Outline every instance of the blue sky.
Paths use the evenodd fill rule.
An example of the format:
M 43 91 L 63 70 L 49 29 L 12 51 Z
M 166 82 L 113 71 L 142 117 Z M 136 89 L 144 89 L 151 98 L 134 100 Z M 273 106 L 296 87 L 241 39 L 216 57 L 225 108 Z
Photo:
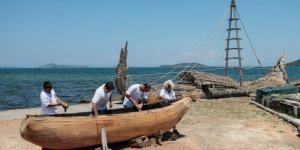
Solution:
M 117 64 L 120 48 L 124 46 L 125 41 L 129 40 L 128 66 L 158 66 L 162 64 L 172 64 L 182 62 L 197 62 L 209 65 L 224 66 L 226 29 L 229 23 L 225 17 L 230 0 L 111 0 L 91 0 L 87 1 L 81 0 L 0 0 L 0 66 L 12 66 L 35 67 L 50 63 L 73 65 L 86 65 L 96 67 L 112 67 Z M 296 60 L 300 58 L 300 0 L 236 0 L 239 13 L 261 61 L 264 66 L 274 65 L 280 53 L 283 49 L 287 55 L 287 62 Z M 242 42 L 241 42 L 243 61 L 243 65 L 250 66 L 258 65 L 243 30 L 241 32 Z M 231 65 L 238 65 L 233 61 Z

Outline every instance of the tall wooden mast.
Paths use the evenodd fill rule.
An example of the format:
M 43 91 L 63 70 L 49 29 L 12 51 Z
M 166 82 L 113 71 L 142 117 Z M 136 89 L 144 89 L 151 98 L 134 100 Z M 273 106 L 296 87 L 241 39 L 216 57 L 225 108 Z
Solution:
M 238 28 L 238 24 L 237 23 L 239 19 L 237 15 L 236 5 L 235 0 L 231 0 L 230 9 L 229 28 L 227 29 L 228 33 L 226 49 L 226 59 L 225 57 L 226 62 L 225 75 L 228 76 L 229 60 L 232 59 L 237 59 L 239 63 L 239 70 L 240 82 L 240 86 L 242 86 L 243 76 L 242 71 L 242 67 L 241 60 L 242 60 L 241 56 L 241 52 L 242 48 L 240 46 L 240 42 L 241 38 L 239 38 L 239 36 L 238 31 L 242 29 L 240 28 Z M 238 54 L 238 56 L 233 57 L 229 56 L 229 52 L 236 50 L 237 50 Z M 233 43 L 237 43 L 235 47 L 231 47 Z M 233 33 L 233 34 L 230 33 L 234 32 Z M 235 31 L 235 35 L 234 33 Z

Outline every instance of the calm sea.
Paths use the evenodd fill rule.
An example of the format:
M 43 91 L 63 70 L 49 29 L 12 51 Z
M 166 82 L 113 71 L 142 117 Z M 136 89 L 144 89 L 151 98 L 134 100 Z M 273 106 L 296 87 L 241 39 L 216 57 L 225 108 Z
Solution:
M 5 110 L 22 108 L 39 107 L 40 105 L 40 101 L 39 97 L 42 87 L 43 82 L 47 80 L 51 81 L 56 92 L 60 97 L 71 104 L 78 104 L 80 100 L 90 100 L 93 96 L 95 90 L 102 84 L 107 81 L 114 81 L 115 74 L 114 72 L 114 68 L 85 68 L 53 69 L 31 68 L 33 69 L 25 68 L 2 68 L 0 71 L 0 111 Z M 166 80 L 176 78 L 173 80 L 178 80 L 176 77 L 177 73 L 184 68 L 178 68 L 174 70 L 174 68 L 146 67 L 148 68 L 129 68 L 127 74 L 131 76 L 127 77 L 129 85 L 134 83 L 153 82 L 153 85 L 161 84 Z M 244 68 L 244 80 L 254 80 L 264 75 L 260 68 Z M 300 78 L 300 67 L 287 67 L 290 82 Z M 220 74 L 224 74 L 224 68 L 214 67 L 200 67 L 193 70 Z M 238 79 L 237 69 L 232 69 L 229 75 L 235 79 Z M 271 68 L 263 68 L 265 73 L 269 72 Z M 118 94 L 115 91 L 114 94 Z M 165 75 L 166 73 L 170 74 Z

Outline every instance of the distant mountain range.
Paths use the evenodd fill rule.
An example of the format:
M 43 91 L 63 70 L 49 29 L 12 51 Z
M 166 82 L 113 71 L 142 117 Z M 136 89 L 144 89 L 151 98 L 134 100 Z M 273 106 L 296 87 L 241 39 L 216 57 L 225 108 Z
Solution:
M 288 66 L 300 66 L 300 59 L 297 60 L 286 64 Z
M 50 63 L 39 67 L 37 68 L 90 68 L 88 66 L 82 65 L 59 65 L 54 63 Z
M 203 67 L 207 66 L 202 64 L 196 63 L 178 63 L 180 64 L 166 65 L 162 65 L 158 67 L 176 67 L 176 66 L 180 67 L 184 67 L 188 66 L 193 67 L 193 66 L 198 67 Z

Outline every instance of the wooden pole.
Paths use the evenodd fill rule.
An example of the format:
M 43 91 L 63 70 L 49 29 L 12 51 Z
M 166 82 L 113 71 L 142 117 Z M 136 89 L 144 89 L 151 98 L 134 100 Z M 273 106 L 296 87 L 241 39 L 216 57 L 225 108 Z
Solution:
M 106 133 L 106 129 L 107 128 L 103 127 L 101 129 L 101 138 L 102 150 L 108 150 L 107 138 Z
M 262 109 L 269 112 L 270 113 L 279 117 L 294 125 L 297 129 L 298 133 L 300 134 L 300 119 L 289 116 L 288 115 L 277 112 L 269 108 L 265 107 L 262 105 L 254 101 L 249 102 L 252 104 L 253 104 Z
M 225 57 L 226 62 L 225 71 L 225 75 L 228 76 L 229 60 L 230 59 L 238 59 L 239 67 L 240 85 L 242 87 L 243 76 L 242 73 L 242 68 L 241 59 L 242 61 L 241 55 L 241 51 L 240 42 L 241 38 L 239 38 L 239 36 L 238 32 L 240 29 L 238 26 L 237 22 L 239 19 L 237 15 L 236 9 L 236 5 L 235 0 L 231 0 L 230 9 L 230 11 L 229 26 L 227 30 L 228 32 L 226 48 L 226 59 Z M 229 51 L 231 51 L 232 50 L 237 50 L 238 52 L 238 57 L 229 57 Z M 236 40 L 236 45 L 237 47 L 232 48 L 230 45 L 230 41 L 232 40 Z M 235 31 L 236 33 L 234 38 L 231 38 L 231 31 Z M 232 27 L 232 21 L 234 21 L 234 27 Z
M 229 50 L 230 44 L 231 30 L 228 30 L 227 42 L 226 46 L 227 44 L 225 51 L 226 49 L 226 59 L 225 57 L 226 62 L 225 75 L 228 76 L 228 64 Z M 230 16 L 228 29 L 231 29 L 231 25 L 232 13 L 232 7 L 230 7 Z
M 236 39 L 238 51 L 238 54 L 239 68 L 240 84 L 241 88 L 242 87 L 242 83 L 243 77 L 242 72 L 241 55 L 240 40 L 238 32 L 239 30 L 236 30 Z M 237 18 L 236 7 L 236 6 L 235 4 L 234 11 L 234 18 Z M 235 27 L 238 29 L 237 20 L 235 20 Z

